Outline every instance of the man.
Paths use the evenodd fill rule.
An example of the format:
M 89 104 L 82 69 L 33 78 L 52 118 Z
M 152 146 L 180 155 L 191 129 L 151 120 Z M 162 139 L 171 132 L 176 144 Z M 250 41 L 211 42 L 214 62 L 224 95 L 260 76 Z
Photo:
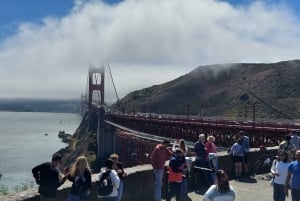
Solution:
M 237 137 L 241 139 L 242 143 L 241 146 L 242 150 L 241 150 L 243 153 L 243 160 L 242 165 L 244 170 L 244 174 L 248 174 L 249 170 L 248 169 L 249 150 L 250 150 L 249 139 L 249 137 L 245 135 L 245 132 L 243 131 L 239 131 L 237 135 Z
M 284 140 L 279 144 L 279 150 L 283 150 L 283 151 L 287 152 L 289 157 L 288 158 L 289 162 L 293 161 L 294 159 L 294 155 L 296 150 L 297 150 L 295 146 L 291 143 L 291 135 L 286 135 Z
M 161 191 L 163 174 L 164 172 L 165 162 L 172 156 L 172 152 L 170 148 L 168 148 L 168 146 L 170 143 L 170 141 L 166 140 L 165 140 L 161 143 L 156 145 L 156 146 L 151 154 L 150 159 L 152 165 L 155 178 L 154 189 L 154 200 L 157 201 L 161 201 Z
M 300 201 L 300 150 L 297 150 L 295 156 L 296 160 L 292 162 L 291 162 L 288 168 L 288 172 L 285 183 L 285 193 L 288 198 L 288 192 L 290 181 L 291 177 L 292 178 L 291 187 L 291 191 L 292 201 Z
M 186 164 L 185 162 L 185 158 L 183 152 L 180 148 L 176 148 L 175 152 L 170 161 L 169 166 L 168 182 L 169 182 L 170 191 L 168 192 L 166 201 L 171 201 L 172 196 L 174 196 L 175 194 L 176 200 L 177 201 L 181 201 L 181 188 L 183 176 L 183 172 Z
M 40 200 L 43 201 L 56 201 L 57 199 L 57 188 L 62 184 L 63 184 L 66 179 L 66 177 L 65 177 L 61 179 L 59 177 L 59 168 L 58 168 L 61 163 L 62 157 L 58 154 L 54 154 L 52 157 L 51 163 L 49 162 L 43 163 L 37 166 L 32 169 L 33 177 L 34 177 L 36 182 L 39 186 L 38 192 L 40 193 Z
M 201 186 L 206 187 L 210 186 L 209 175 L 206 169 L 208 168 L 208 159 L 207 152 L 205 148 L 205 141 L 206 139 L 205 134 L 200 134 L 199 136 L 199 140 L 195 143 L 194 147 L 194 151 L 196 156 L 196 160 L 195 163 L 199 171 L 196 172 L 200 175 L 199 176 L 195 176 L 195 180 L 196 186 L 197 187 L 196 191 L 200 191 L 200 188 Z M 203 180 L 200 184 L 199 183 L 200 180 Z
M 300 149 L 300 137 L 298 135 L 298 131 L 294 130 L 294 132 L 293 130 L 291 134 L 291 138 L 290 142 L 294 145 L 296 149 Z

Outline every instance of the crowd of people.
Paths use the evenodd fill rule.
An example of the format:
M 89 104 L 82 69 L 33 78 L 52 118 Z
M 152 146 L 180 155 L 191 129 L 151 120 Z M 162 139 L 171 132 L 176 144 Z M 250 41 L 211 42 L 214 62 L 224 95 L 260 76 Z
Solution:
M 166 162 L 169 161 L 168 166 L 168 191 L 166 195 L 166 201 L 170 201 L 172 197 L 176 197 L 176 201 L 182 201 L 184 196 L 188 194 L 187 179 L 191 170 L 191 156 L 195 156 L 194 171 L 194 186 L 196 192 L 204 188 L 208 189 L 204 195 L 203 201 L 235 201 L 235 191 L 229 183 L 229 179 L 227 173 L 218 165 L 217 149 L 214 136 L 210 135 L 200 134 L 198 141 L 196 141 L 193 148 L 193 152 L 187 146 L 184 139 L 179 139 L 173 142 L 172 147 L 170 141 L 165 140 L 155 146 L 150 156 L 150 161 L 153 168 L 154 180 L 154 201 L 162 201 L 162 194 L 163 178 Z M 89 200 L 91 194 L 92 184 L 92 174 L 91 169 L 85 156 L 79 156 L 71 166 L 61 171 L 60 165 L 63 158 L 58 154 L 54 154 L 51 161 L 39 165 L 33 168 L 32 172 L 37 184 L 39 185 L 40 201 L 57 201 L 56 194 L 57 188 L 67 180 L 71 181 L 72 185 L 68 197 L 68 201 L 80 201 Z M 292 201 L 300 201 L 300 137 L 294 132 L 290 135 L 286 136 L 284 141 L 280 143 L 276 159 L 272 162 L 271 173 L 273 176 L 273 201 L 284 201 L 288 195 L 289 190 L 291 190 Z M 99 176 L 99 182 L 103 182 L 103 178 L 108 177 L 112 187 L 108 194 L 103 194 L 99 193 L 98 196 L 102 201 L 121 201 L 122 197 L 124 184 L 123 180 L 126 175 L 122 163 L 120 163 L 118 154 L 111 154 L 100 171 Z M 239 131 L 236 135 L 235 142 L 229 150 L 234 166 L 235 179 L 239 181 L 243 174 L 248 175 L 248 160 L 250 148 L 250 141 L 243 131 Z
M 46 162 L 36 166 L 32 170 L 33 176 L 36 182 L 39 186 L 38 192 L 39 192 L 41 201 L 57 201 L 57 188 L 63 184 L 68 179 L 72 184 L 67 200 L 68 201 L 85 201 L 90 200 L 91 193 L 92 187 L 92 172 L 86 157 L 82 156 L 77 157 L 74 163 L 69 168 L 65 168 L 62 172 L 60 166 L 63 157 L 59 154 L 53 154 L 51 162 Z M 126 175 L 122 163 L 119 162 L 119 155 L 114 153 L 110 155 L 109 159 L 105 163 L 104 167 L 101 168 L 99 175 L 99 181 L 102 181 L 103 175 L 108 175 L 111 189 L 106 195 L 97 195 L 101 201 L 121 201 L 123 192 L 123 179 Z

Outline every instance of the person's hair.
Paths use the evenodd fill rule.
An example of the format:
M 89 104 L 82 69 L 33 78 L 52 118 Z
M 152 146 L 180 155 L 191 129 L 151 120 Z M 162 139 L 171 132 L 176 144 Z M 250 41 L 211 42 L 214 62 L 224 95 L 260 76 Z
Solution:
M 205 139 L 205 134 L 200 134 L 199 137 L 199 139 Z
M 183 153 L 186 153 L 187 150 L 186 145 L 184 139 L 180 139 L 179 142 L 179 148 L 182 149 Z
M 236 134 L 239 136 L 244 136 L 245 134 L 245 132 L 244 131 L 240 131 Z
M 242 145 L 243 141 L 242 142 L 242 138 L 238 137 L 236 141 L 239 145 Z
M 61 161 L 62 160 L 62 156 L 60 154 L 56 153 L 52 155 L 52 161 Z
M 183 150 L 180 148 L 175 148 L 177 149 L 173 152 L 176 154 L 179 153 L 183 153 Z
M 70 172 L 71 176 L 73 176 L 73 177 L 77 175 L 83 176 L 86 169 L 87 170 L 90 172 L 91 172 L 90 166 L 89 165 L 85 156 L 80 156 L 78 157 L 77 157 L 75 161 L 72 165 Z
M 115 153 L 111 154 L 109 158 L 112 159 L 118 159 L 119 157 L 119 155 Z
M 289 161 L 288 154 L 286 151 L 282 150 L 278 150 L 277 155 L 282 154 L 284 155 L 284 157 L 282 161 L 285 163 L 289 162 L 288 159 Z
M 114 161 L 112 159 L 108 159 L 106 162 L 104 167 L 108 168 L 109 169 L 114 169 Z
M 221 169 L 216 172 L 217 179 L 216 182 L 217 190 L 221 193 L 225 193 L 229 191 L 230 189 L 228 177 L 225 171 Z
M 208 141 L 210 140 L 215 141 L 215 137 L 211 135 L 210 134 L 207 138 L 207 142 Z

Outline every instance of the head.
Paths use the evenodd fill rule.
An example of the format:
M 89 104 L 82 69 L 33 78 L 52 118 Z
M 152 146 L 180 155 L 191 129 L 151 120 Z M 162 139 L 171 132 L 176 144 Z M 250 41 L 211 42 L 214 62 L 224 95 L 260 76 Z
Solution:
M 207 141 L 213 143 L 215 140 L 214 136 L 211 135 L 207 137 Z
M 56 153 L 52 155 L 52 159 L 51 162 L 53 166 L 54 167 L 55 167 L 61 164 L 62 158 L 62 156 L 60 154 Z
M 205 135 L 206 134 L 200 134 L 199 137 L 199 141 L 203 143 L 204 143 L 206 138 Z
M 177 148 L 174 153 L 175 153 L 176 156 L 179 157 L 183 156 L 183 152 L 182 149 L 178 148 Z
M 218 191 L 222 193 L 224 193 L 228 191 L 229 191 L 230 187 L 229 186 L 229 182 L 228 177 L 225 171 L 221 169 L 219 170 L 218 170 L 216 174 L 217 178 L 216 184 L 217 186 Z
M 119 161 L 119 155 L 115 153 L 114 153 L 110 155 L 109 159 L 112 159 L 115 163 Z
M 287 161 L 288 163 L 288 153 L 287 152 L 283 150 L 279 150 L 277 154 L 279 162 L 280 161 L 282 161 L 286 163 Z
M 186 152 L 186 145 L 184 139 L 180 139 L 178 145 L 179 143 L 179 148 L 182 149 L 183 152 Z
M 300 150 L 297 150 L 295 154 L 295 157 L 298 162 L 300 162 Z
M 237 134 L 237 136 L 241 138 L 245 136 L 245 132 L 243 131 L 239 131 Z
M 285 141 L 290 141 L 291 139 L 291 135 L 286 135 L 285 137 Z
M 170 142 L 169 140 L 163 140 L 162 145 L 166 148 L 169 146 Z
M 77 174 L 82 176 L 83 174 L 84 176 L 84 172 L 86 169 L 91 172 L 88 162 L 85 156 L 81 156 L 77 157 L 73 165 L 72 164 L 71 173 L 72 176 L 77 175 Z
M 112 159 L 108 159 L 106 162 L 104 167 L 109 170 L 112 170 L 114 167 L 114 161 Z

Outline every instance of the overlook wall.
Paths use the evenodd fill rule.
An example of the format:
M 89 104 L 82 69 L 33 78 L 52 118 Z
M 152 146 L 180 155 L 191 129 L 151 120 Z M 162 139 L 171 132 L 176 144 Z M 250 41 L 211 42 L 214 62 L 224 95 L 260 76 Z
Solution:
M 154 177 L 152 171 L 152 166 L 148 164 L 124 169 L 129 174 L 124 180 L 124 186 L 123 201 L 152 201 Z M 18 193 L 8 195 L 4 196 L 0 196 L 0 201 L 39 201 L 39 194 L 37 193 L 37 189 L 31 189 L 26 191 Z M 232 178 L 234 171 L 233 164 L 230 157 L 226 152 L 220 152 L 218 155 L 219 168 L 224 169 Z M 276 153 L 277 148 L 270 148 L 267 152 L 263 153 L 257 150 L 253 150 L 249 155 L 249 169 L 252 170 L 256 160 L 259 158 L 263 158 L 263 160 L 266 156 L 270 156 L 272 160 Z M 58 201 L 66 201 L 71 185 L 71 183 L 67 181 L 58 189 Z M 96 182 L 98 178 L 98 174 L 94 174 L 92 180 L 93 178 L 93 185 L 92 196 L 91 201 L 95 201 L 99 200 L 96 195 Z M 193 175 L 193 169 L 192 167 L 191 176 L 188 181 L 189 189 L 194 190 L 193 186 L 194 180 Z M 263 169 L 260 169 L 260 173 L 264 173 L 269 172 L 269 167 Z M 162 192 L 164 197 L 166 190 L 166 181 L 164 184 Z

